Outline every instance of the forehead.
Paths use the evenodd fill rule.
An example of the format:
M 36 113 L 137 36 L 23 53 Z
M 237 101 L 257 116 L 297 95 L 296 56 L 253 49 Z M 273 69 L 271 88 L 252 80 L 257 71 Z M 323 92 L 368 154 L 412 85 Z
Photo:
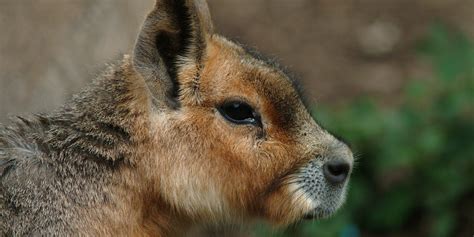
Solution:
M 242 97 L 258 107 L 266 113 L 272 116 L 272 120 L 282 126 L 292 127 L 297 120 L 308 113 L 308 111 L 302 100 L 302 95 L 298 90 L 295 81 L 275 62 L 267 59 L 254 50 L 243 47 L 222 37 L 214 37 L 211 48 L 210 57 L 210 63 L 214 69 L 213 81 L 214 87 L 222 97 Z

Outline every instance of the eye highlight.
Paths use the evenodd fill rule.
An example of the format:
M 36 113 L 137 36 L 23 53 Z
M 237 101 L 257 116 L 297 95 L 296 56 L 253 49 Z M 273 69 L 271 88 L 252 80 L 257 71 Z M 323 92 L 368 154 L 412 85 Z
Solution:
M 224 103 L 218 107 L 218 110 L 224 118 L 233 123 L 238 124 L 249 124 L 261 126 L 261 120 L 260 116 L 251 106 L 244 102 L 240 101 L 230 101 Z

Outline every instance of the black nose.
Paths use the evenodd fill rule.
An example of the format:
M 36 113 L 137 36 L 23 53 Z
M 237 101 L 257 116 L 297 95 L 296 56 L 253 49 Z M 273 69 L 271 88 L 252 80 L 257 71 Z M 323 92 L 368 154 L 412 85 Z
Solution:
M 350 165 L 347 162 L 339 160 L 333 160 L 335 161 L 330 161 L 323 165 L 323 172 L 327 180 L 332 183 L 335 184 L 343 183 L 346 179 L 348 175 L 350 169 Z

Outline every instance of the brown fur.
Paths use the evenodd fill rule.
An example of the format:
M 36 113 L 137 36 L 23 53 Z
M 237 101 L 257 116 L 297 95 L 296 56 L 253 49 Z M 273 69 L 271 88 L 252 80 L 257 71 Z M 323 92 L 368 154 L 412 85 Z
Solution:
M 309 171 L 321 175 L 321 170 L 308 165 L 312 162 L 318 167 L 329 160 L 342 159 L 352 164 L 352 154 L 347 147 L 318 125 L 309 114 L 291 80 L 279 67 L 256 58 L 242 47 L 214 33 L 207 5 L 203 0 L 158 0 L 154 10 L 150 13 L 138 38 L 134 54 L 126 57 L 118 66 L 114 66 L 90 87 L 57 112 L 21 122 L 12 127 L 0 130 L 0 165 L 2 169 L 0 204 L 0 233 L 17 235 L 60 234 L 158 236 L 180 235 L 193 225 L 240 224 L 259 217 L 277 225 L 286 225 L 299 220 L 309 213 L 318 210 L 317 217 L 324 217 L 333 213 L 343 202 L 346 183 L 334 188 L 319 178 L 318 194 L 305 189 L 308 178 L 302 178 Z M 251 105 L 262 117 L 263 127 L 233 124 L 222 117 L 217 108 L 229 99 L 239 99 Z M 35 176 L 40 182 L 32 184 L 20 177 Z M 35 190 L 50 190 L 36 195 L 29 195 Z M 28 159 L 23 159 L 26 154 L 34 154 Z

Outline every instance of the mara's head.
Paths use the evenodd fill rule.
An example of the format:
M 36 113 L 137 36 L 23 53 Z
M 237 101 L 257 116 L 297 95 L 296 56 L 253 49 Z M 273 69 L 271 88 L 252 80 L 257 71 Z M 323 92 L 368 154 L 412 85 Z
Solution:
M 344 202 L 347 184 L 353 165 L 352 153 L 346 145 L 320 126 L 312 117 L 305 106 L 292 80 L 280 67 L 263 59 L 255 53 L 214 33 L 207 5 L 204 0 L 158 0 L 152 12 L 148 15 L 134 49 L 133 66 L 135 70 L 145 82 L 150 104 L 150 157 L 146 159 L 149 175 L 159 193 L 160 198 L 174 211 L 197 221 L 206 220 L 210 222 L 233 222 L 257 218 L 265 219 L 275 224 L 284 225 L 306 218 L 322 218 L 333 214 Z

